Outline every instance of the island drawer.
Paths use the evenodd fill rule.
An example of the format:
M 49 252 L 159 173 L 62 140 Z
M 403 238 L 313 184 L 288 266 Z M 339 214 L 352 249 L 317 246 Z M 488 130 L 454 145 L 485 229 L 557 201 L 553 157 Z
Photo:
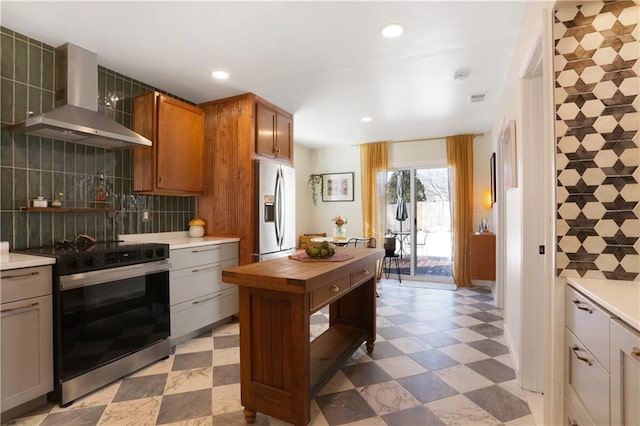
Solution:
M 310 306 L 312 312 L 318 309 L 334 300 L 338 299 L 343 294 L 350 289 L 349 280 L 345 277 L 341 277 L 330 283 L 315 290 L 310 293 Z
M 358 285 L 363 282 L 368 280 L 374 276 L 376 270 L 374 262 L 369 265 L 365 265 L 350 273 L 350 286 L 353 287 Z

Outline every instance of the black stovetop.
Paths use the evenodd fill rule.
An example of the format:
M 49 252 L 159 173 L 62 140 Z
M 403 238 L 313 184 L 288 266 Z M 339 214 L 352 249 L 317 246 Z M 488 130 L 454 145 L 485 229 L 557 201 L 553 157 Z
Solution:
M 85 239 L 76 239 L 69 241 L 62 241 L 52 246 L 12 250 L 13 252 L 39 256 L 53 257 L 57 260 L 54 269 L 54 274 L 61 275 L 92 271 L 149 262 L 167 259 L 169 255 L 169 244 L 115 241 L 95 242 Z

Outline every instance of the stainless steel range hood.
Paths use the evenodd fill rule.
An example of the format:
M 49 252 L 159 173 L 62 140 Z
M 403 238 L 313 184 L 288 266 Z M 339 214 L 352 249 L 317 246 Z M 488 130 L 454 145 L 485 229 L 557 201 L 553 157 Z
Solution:
M 112 120 L 98 110 L 98 84 L 97 55 L 72 44 L 68 43 L 56 48 L 55 54 L 56 74 L 56 109 L 28 119 L 9 127 L 9 129 L 43 137 L 106 148 L 122 148 L 134 146 L 152 146 L 151 141 Z

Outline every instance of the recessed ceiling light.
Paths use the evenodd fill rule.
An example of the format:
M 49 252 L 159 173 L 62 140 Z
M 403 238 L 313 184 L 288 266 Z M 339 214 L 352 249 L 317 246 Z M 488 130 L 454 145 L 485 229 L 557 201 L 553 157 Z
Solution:
M 370 122 L 372 121 L 372 117 L 366 116 L 364 117 L 362 117 L 361 120 L 363 122 Z
M 228 79 L 229 78 L 229 74 L 228 73 L 224 71 L 219 70 L 217 71 L 213 71 L 211 74 L 214 78 L 222 80 Z
M 404 29 L 402 25 L 393 23 L 391 24 L 385 25 L 381 30 L 382 35 L 385 37 L 390 38 L 394 38 L 399 36 L 403 33 Z

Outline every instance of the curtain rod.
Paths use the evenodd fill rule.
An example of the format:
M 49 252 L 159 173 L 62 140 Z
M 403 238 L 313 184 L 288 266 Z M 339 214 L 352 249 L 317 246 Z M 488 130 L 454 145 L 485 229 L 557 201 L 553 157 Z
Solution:
M 443 137 L 434 137 L 426 138 L 408 139 L 400 140 L 388 141 L 384 141 L 391 144 L 396 143 L 415 142 L 422 141 L 426 141 L 437 140 L 446 139 L 447 135 Z M 471 134 L 475 137 L 484 135 L 484 133 L 474 133 L 476 134 Z M 367 143 L 362 143 L 360 144 L 355 144 L 350 146 L 359 146 Z M 453 136 L 457 136 L 459 135 L 455 135 Z

